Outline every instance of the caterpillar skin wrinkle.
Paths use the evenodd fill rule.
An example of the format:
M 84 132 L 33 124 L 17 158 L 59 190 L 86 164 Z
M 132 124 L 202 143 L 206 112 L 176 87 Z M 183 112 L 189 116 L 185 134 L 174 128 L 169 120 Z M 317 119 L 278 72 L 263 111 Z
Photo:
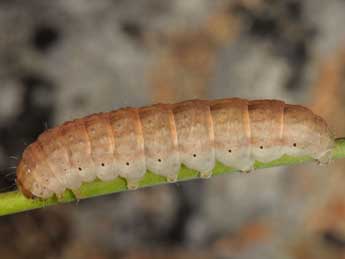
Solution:
M 17 169 L 17 186 L 27 198 L 48 198 L 54 195 L 59 196 L 67 189 L 77 192 L 83 182 L 89 182 L 98 178 L 103 181 L 109 181 L 119 177 L 126 178 L 128 189 L 135 189 L 147 170 L 165 177 L 172 182 L 176 181 L 181 164 L 200 172 L 201 177 L 210 177 L 216 161 L 243 171 L 251 171 L 255 161 L 268 162 L 279 158 L 283 155 L 297 156 L 308 155 L 322 163 L 327 163 L 331 158 L 331 151 L 334 145 L 334 137 L 324 120 L 303 106 L 286 104 L 277 100 L 248 100 L 236 98 L 218 100 L 192 100 L 174 104 L 160 104 L 139 108 L 124 108 L 110 112 L 94 114 L 86 117 L 65 123 L 60 126 L 47 130 L 40 135 L 37 140 L 26 148 Z

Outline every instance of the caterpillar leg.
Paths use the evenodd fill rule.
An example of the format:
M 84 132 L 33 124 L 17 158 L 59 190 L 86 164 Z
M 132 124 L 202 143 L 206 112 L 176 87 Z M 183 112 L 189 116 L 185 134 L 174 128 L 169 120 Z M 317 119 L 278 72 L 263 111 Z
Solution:
M 240 173 L 246 174 L 250 174 L 253 170 L 251 169 L 247 169 L 249 170 L 240 170 Z
M 214 172 L 211 171 L 207 172 L 200 172 L 200 177 L 204 179 L 207 179 L 211 177 L 213 173 Z
M 332 160 L 332 150 L 329 150 L 323 154 L 318 158 L 316 158 L 317 163 L 320 165 L 328 165 Z
M 59 202 L 63 200 L 64 198 L 64 193 L 57 193 L 56 195 L 57 199 Z
M 139 180 L 133 180 L 127 179 L 127 186 L 128 190 L 134 190 L 138 189 L 139 185 Z
M 173 174 L 175 175 L 168 175 L 167 177 L 167 181 L 170 183 L 175 183 L 176 182 L 178 177 L 177 174 Z
M 252 172 L 254 169 L 254 164 L 251 165 L 247 167 L 242 168 L 238 169 L 240 170 L 240 173 L 244 173 L 248 174 Z
M 76 189 L 75 190 L 71 190 L 76 200 L 78 201 L 82 198 L 82 194 L 81 194 L 80 190 Z

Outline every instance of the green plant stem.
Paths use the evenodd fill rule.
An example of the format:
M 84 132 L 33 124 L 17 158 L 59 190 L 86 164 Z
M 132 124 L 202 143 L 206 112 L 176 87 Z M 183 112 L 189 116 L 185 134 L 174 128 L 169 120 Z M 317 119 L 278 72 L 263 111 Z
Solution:
M 0 193 L 0 216 L 21 212 L 44 207 L 60 203 L 66 203 L 76 200 L 75 195 L 70 191 L 66 191 L 62 197 L 58 199 L 54 197 L 46 200 L 30 199 L 25 198 L 19 191 L 12 191 L 14 192 Z M 84 184 L 82 185 L 78 194 L 79 198 L 83 199 L 117 192 L 126 191 L 127 189 L 125 180 L 121 178 L 118 178 L 112 181 L 106 182 L 97 180 L 93 182 Z M 284 156 L 277 160 L 267 163 L 256 162 L 254 167 L 257 169 L 279 166 L 294 165 L 314 160 L 311 158 L 306 156 L 302 157 L 294 157 Z M 140 188 L 167 183 L 165 177 L 159 176 L 147 171 L 145 176 L 141 181 L 139 187 Z M 336 139 L 336 144 L 333 150 L 332 159 L 345 158 L 345 138 Z M 195 171 L 182 166 L 178 176 L 178 182 L 199 178 L 199 173 Z M 225 166 L 218 162 L 213 171 L 213 176 L 221 175 L 227 173 L 231 173 L 237 171 L 236 169 Z

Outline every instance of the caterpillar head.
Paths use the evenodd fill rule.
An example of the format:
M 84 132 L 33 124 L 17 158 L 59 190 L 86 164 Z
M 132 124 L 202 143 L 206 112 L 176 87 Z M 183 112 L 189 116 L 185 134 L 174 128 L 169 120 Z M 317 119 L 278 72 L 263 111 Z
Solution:
M 30 191 L 32 187 L 33 181 L 32 177 L 28 177 L 24 174 L 27 174 L 28 170 L 27 166 L 24 164 L 23 160 L 21 160 L 17 168 L 16 176 L 17 174 L 16 180 L 16 184 L 18 188 L 23 194 L 25 197 L 30 198 L 35 198 L 35 197 L 31 191 Z
M 25 197 L 30 198 L 41 198 L 45 199 L 50 197 L 53 195 L 52 191 L 47 188 L 47 186 L 43 185 L 42 182 L 37 181 L 37 175 L 35 175 L 35 171 L 37 166 L 32 166 L 36 164 L 35 163 L 34 161 L 30 161 L 30 159 L 22 159 L 19 164 L 17 168 L 17 177 L 16 181 L 18 188 L 23 194 Z

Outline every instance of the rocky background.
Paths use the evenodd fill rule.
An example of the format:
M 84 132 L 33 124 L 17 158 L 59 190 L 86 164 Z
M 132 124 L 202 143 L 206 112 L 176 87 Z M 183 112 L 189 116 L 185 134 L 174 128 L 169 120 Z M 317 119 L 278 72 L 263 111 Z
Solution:
M 0 0 L 0 187 L 3 192 L 14 189 L 15 167 L 23 149 L 45 129 L 67 120 L 95 112 L 112 110 L 124 106 L 140 106 L 156 102 L 171 102 L 193 98 L 218 98 L 234 96 L 246 98 L 278 98 L 288 102 L 305 104 L 325 118 L 338 136 L 345 136 L 345 2 L 341 0 L 284 0 L 178 0 L 172 1 L 150 0 L 58 0 L 54 1 L 34 0 Z M 270 258 L 294 259 L 345 258 L 345 161 L 336 161 L 326 168 L 311 164 L 300 166 L 257 171 L 249 175 L 235 174 L 117 194 L 0 218 L 0 258 L 100 259 L 197 258 L 265 259 Z

